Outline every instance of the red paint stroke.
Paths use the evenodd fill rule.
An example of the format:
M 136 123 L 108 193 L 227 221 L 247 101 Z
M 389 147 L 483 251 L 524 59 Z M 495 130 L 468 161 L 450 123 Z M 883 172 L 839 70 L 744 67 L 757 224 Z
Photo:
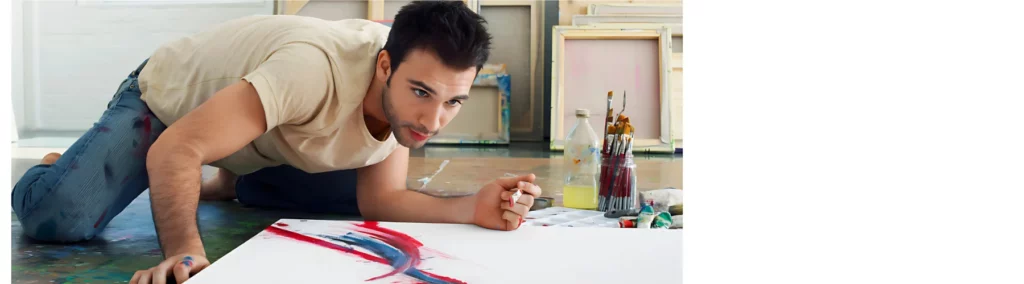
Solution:
M 273 226 L 268 227 L 265 231 L 281 236 L 287 237 L 309 243 L 355 255 L 367 260 L 391 266 L 394 268 L 392 272 L 365 280 L 372 281 L 398 274 L 419 265 L 421 258 L 420 249 L 424 245 L 414 238 L 401 232 L 379 226 L 377 221 L 366 221 L 361 224 L 355 224 L 355 231 L 366 234 L 396 248 L 406 255 L 406 262 L 396 267 L 383 258 L 362 252 L 327 241 Z M 425 275 L 452 283 L 466 283 L 456 279 L 435 274 L 420 270 Z M 422 248 L 444 258 L 455 259 L 450 256 L 428 248 Z M 278 226 L 289 226 L 283 223 L 277 223 Z
M 366 260 L 382 264 L 389 265 L 388 261 L 380 257 L 372 255 L 362 252 L 327 241 L 312 237 L 288 230 L 283 229 L 272 226 L 269 226 L 265 231 L 276 235 L 290 238 L 312 244 L 357 256 Z
M 276 223 L 275 225 L 283 227 L 285 227 L 289 226 L 288 224 L 280 222 Z
M 106 213 L 109 208 L 107 209 L 105 209 L 101 214 L 101 215 L 97 221 L 95 222 L 94 227 L 94 228 L 98 228 L 98 227 L 104 219 Z
M 412 267 L 417 267 L 420 262 L 420 255 L 419 248 L 423 246 L 419 241 L 403 233 L 379 226 L 379 223 L 375 221 L 368 221 L 356 225 L 355 231 L 369 235 L 381 240 L 406 254 L 406 262 L 396 267 L 389 273 L 366 280 L 372 281 L 395 275 L 405 271 Z

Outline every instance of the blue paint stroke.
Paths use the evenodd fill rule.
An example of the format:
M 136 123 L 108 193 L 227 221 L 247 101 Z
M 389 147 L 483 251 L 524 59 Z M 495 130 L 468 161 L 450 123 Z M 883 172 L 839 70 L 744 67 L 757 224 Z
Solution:
M 318 235 L 321 237 L 334 241 L 342 242 L 353 246 L 357 246 L 368 250 L 380 256 L 389 261 L 390 265 L 394 268 L 398 268 L 408 261 L 408 256 L 403 252 L 387 244 L 375 239 L 350 232 L 339 237 L 327 235 Z M 444 284 L 449 282 L 432 277 L 425 274 L 416 267 L 411 267 L 401 272 L 421 281 L 433 284 Z

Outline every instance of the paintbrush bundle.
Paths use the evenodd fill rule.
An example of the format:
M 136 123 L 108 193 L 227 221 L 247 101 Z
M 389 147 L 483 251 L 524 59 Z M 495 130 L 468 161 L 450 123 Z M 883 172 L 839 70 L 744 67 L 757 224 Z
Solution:
M 602 151 L 602 163 L 601 168 L 598 210 L 602 211 L 617 210 L 632 210 L 639 207 L 636 188 L 636 166 L 634 162 L 632 152 L 634 127 L 629 123 L 629 118 L 620 111 L 613 124 L 612 121 L 611 92 L 609 92 L 607 125 L 604 145 Z M 625 107 L 625 94 L 623 100 L 623 110 Z

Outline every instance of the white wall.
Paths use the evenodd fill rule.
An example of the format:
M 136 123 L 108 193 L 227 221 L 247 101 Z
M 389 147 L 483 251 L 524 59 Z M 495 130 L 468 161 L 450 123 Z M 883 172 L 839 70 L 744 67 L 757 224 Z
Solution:
M 254 14 L 273 14 L 273 0 L 201 0 L 183 1 L 125 0 L 16 0 L 13 7 L 23 14 L 15 13 L 15 32 L 13 92 L 17 124 L 21 130 L 86 130 L 99 118 L 120 82 L 162 43 L 199 31 L 223 21 Z M 23 37 L 19 40 L 19 31 Z
M 14 123 L 11 124 L 17 126 L 12 130 L 12 134 L 17 134 L 18 129 L 22 128 L 24 124 L 24 94 L 23 90 L 24 80 L 24 64 L 23 49 L 24 45 L 23 34 L 24 29 L 23 24 L 23 0 L 12 0 L 12 59 L 11 63 L 12 85 L 12 103 Z M 12 137 L 12 141 L 17 141 L 16 137 Z

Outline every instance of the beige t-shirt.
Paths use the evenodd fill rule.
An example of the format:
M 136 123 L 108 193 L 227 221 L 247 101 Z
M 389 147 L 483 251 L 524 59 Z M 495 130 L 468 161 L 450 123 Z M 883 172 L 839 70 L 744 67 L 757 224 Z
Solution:
M 383 142 L 371 136 L 364 121 L 362 103 L 373 76 L 377 53 L 384 45 L 390 28 L 375 22 L 356 19 L 333 21 L 297 16 L 261 16 L 241 18 L 224 23 L 203 32 L 168 43 L 158 48 L 140 74 L 139 83 L 143 99 L 155 115 L 166 125 L 170 125 L 213 96 L 217 91 L 243 79 L 251 83 L 258 93 L 266 115 L 267 132 L 235 153 L 211 164 L 239 174 L 247 174 L 262 168 L 286 164 L 311 173 L 358 168 L 375 164 L 385 159 L 396 148 L 397 143 L 391 134 Z

